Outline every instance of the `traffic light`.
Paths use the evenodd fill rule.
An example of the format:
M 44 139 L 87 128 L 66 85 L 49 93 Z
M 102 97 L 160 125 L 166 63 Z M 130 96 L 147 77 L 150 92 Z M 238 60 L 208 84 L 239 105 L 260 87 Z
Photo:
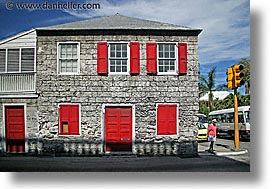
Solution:
M 245 83 L 243 79 L 244 75 L 244 73 L 240 72 L 243 70 L 244 66 L 242 65 L 238 65 L 234 64 L 233 68 L 234 74 L 234 88 L 240 87 L 241 86 Z
M 227 88 L 229 89 L 233 89 L 234 88 L 233 85 L 234 81 L 233 83 L 234 77 L 233 72 L 233 68 L 229 67 L 231 68 L 228 68 L 226 73 L 227 75 L 227 80 L 226 78 L 227 84 Z

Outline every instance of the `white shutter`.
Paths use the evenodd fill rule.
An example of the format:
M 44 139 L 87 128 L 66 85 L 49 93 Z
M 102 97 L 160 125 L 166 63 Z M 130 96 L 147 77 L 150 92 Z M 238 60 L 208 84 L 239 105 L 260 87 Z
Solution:
M 8 49 L 8 54 L 7 71 L 10 72 L 19 72 L 19 49 Z
M 6 72 L 5 71 L 6 57 L 6 49 L 0 49 L 0 73 Z
M 30 72 L 34 71 L 34 48 L 22 48 L 21 51 L 21 71 L 24 72 Z

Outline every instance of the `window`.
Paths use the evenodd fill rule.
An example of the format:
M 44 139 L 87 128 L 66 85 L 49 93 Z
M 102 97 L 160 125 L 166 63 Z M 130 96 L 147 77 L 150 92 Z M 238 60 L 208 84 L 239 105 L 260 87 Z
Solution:
M 97 72 L 99 75 L 118 74 L 125 74 L 138 75 L 140 72 L 140 43 L 138 42 L 118 42 L 114 43 L 114 42 L 110 43 L 104 42 L 98 42 L 97 47 Z
M 110 43 L 109 46 L 109 73 L 129 73 L 128 53 L 128 44 L 126 43 Z
M 6 72 L 6 49 L 0 49 L 0 73 Z
M 58 72 L 61 74 L 78 74 L 80 70 L 80 65 L 79 67 L 80 61 L 80 50 L 79 43 L 71 42 L 65 43 L 58 43 Z
M 175 73 L 176 75 L 177 71 L 176 50 L 176 44 L 174 43 L 159 43 L 158 46 L 158 73 Z
M 175 135 L 177 134 L 177 130 L 178 118 L 177 120 L 178 114 L 178 105 L 176 104 L 158 104 L 157 107 L 157 135 Z
M 0 73 L 13 73 L 30 72 L 34 72 L 35 70 L 35 49 L 33 48 L 16 48 L 14 49 L 0 49 Z
M 80 109 L 78 104 L 63 104 L 59 105 L 59 134 L 62 135 L 79 135 L 80 119 Z
M 32 48 L 24 48 L 22 49 L 21 50 L 21 70 L 22 72 L 26 72 L 33 71 L 34 69 L 34 49 Z
M 146 60 L 147 74 L 156 75 L 183 75 L 187 74 L 187 43 L 179 42 L 178 43 L 172 42 L 163 42 L 159 43 L 153 42 L 147 42 L 146 45 Z

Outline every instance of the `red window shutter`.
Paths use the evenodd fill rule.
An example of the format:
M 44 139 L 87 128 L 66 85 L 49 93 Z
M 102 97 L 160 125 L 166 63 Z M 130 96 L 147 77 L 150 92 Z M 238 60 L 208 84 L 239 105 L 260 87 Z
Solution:
M 97 73 L 100 74 L 107 74 L 108 72 L 108 49 L 107 42 L 98 42 L 97 51 Z
M 79 105 L 60 105 L 59 112 L 59 132 L 60 134 L 69 135 L 78 135 L 79 133 Z M 66 128 L 63 128 L 64 127 Z
M 158 105 L 157 114 L 157 134 L 160 135 L 173 135 L 177 134 L 177 105 Z
M 166 110 L 165 105 L 159 105 L 157 111 L 157 135 L 165 135 L 166 133 Z
M 178 43 L 178 70 L 179 74 L 186 74 L 187 72 L 187 43 Z
M 167 121 L 167 133 L 171 135 L 173 135 L 177 134 L 177 105 L 170 105 L 167 107 L 168 111 L 167 109 L 168 114 Z
M 133 74 L 139 74 L 140 72 L 140 43 L 138 42 L 130 42 L 130 73 Z
M 156 48 L 157 46 L 155 42 L 149 42 L 151 43 L 146 43 L 146 49 L 147 65 L 147 73 L 150 74 L 156 74 L 157 72 L 157 61 Z
M 70 114 L 69 129 L 69 134 L 75 135 L 79 134 L 79 105 L 70 105 Z
M 59 112 L 59 133 L 61 134 L 65 134 L 63 131 L 63 127 L 62 129 L 64 123 L 68 123 L 69 125 L 69 119 L 70 115 L 69 114 L 70 110 L 67 107 L 67 105 L 60 105 Z M 65 133 L 67 134 L 69 133 Z

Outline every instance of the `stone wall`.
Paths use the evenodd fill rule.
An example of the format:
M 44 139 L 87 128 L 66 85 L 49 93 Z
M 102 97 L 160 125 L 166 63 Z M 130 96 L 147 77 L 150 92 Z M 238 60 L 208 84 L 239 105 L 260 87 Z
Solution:
M 199 108 L 198 83 L 198 37 L 190 36 L 139 36 L 117 35 L 109 36 L 92 35 L 88 36 L 37 36 L 37 92 L 39 96 L 37 100 L 37 115 L 37 124 L 32 123 L 28 131 L 29 135 L 37 137 L 35 145 L 29 144 L 33 148 L 39 153 L 61 154 L 96 155 L 104 153 L 104 140 L 102 124 L 102 110 L 104 104 L 133 104 L 135 107 L 135 130 L 134 134 L 135 138 L 134 153 L 142 155 L 171 155 L 175 154 L 188 155 L 193 155 L 197 153 L 197 144 L 196 140 L 197 124 L 197 119 L 196 114 Z M 141 51 L 140 70 L 140 74 L 136 76 L 124 75 L 100 76 L 96 74 L 97 66 L 97 43 L 100 41 L 139 41 Z M 188 71 L 186 75 L 178 76 L 157 76 L 147 75 L 146 68 L 146 42 L 150 41 L 163 42 L 188 42 Z M 68 41 L 80 42 L 80 75 L 57 75 L 57 42 L 63 42 Z M 61 103 L 79 103 L 81 106 L 81 132 L 79 136 L 58 136 L 58 105 Z M 156 136 L 156 103 L 177 103 L 179 106 L 179 121 L 178 136 Z

